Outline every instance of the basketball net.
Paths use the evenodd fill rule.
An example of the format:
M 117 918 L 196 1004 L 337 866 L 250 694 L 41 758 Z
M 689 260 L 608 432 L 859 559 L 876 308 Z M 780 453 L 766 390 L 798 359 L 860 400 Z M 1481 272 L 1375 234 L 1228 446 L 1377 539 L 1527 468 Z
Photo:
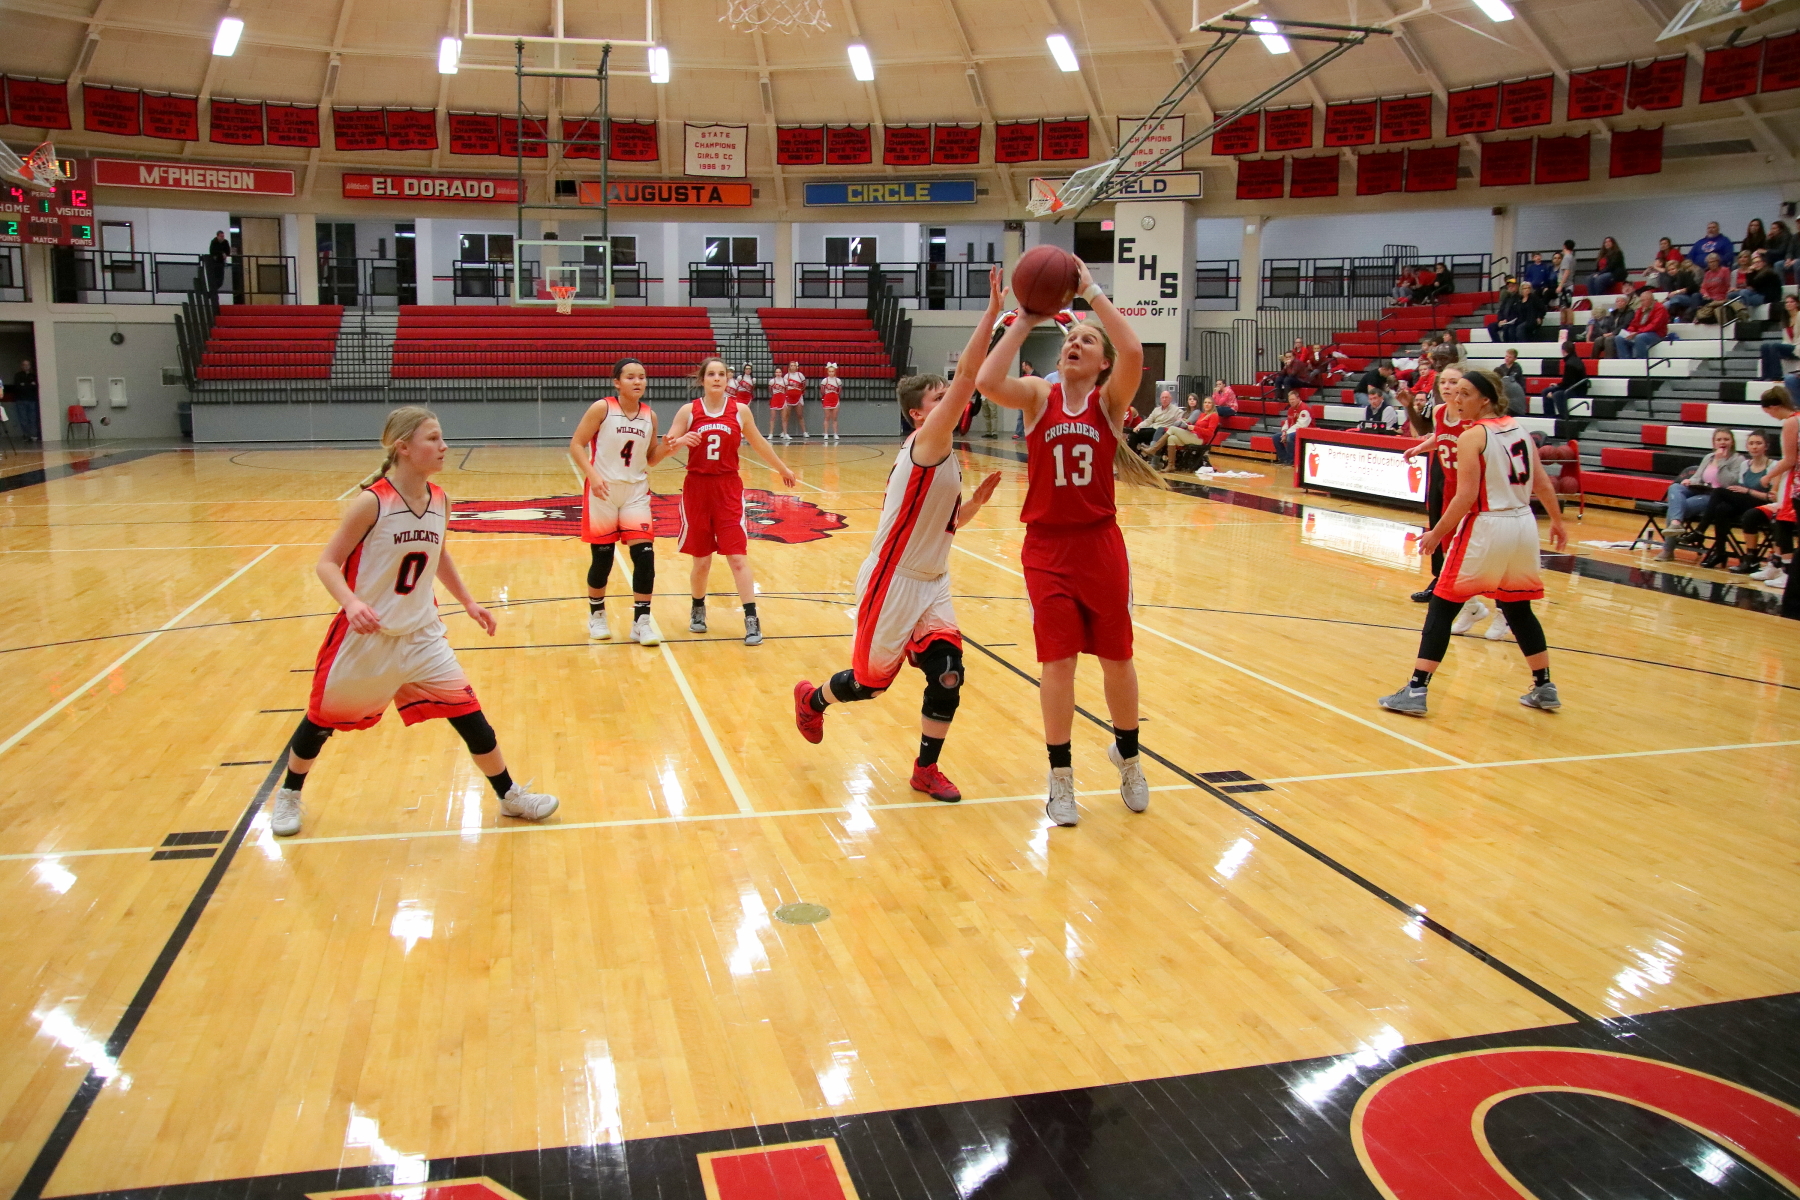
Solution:
M 1029 181 L 1030 192 L 1026 205 L 1028 212 L 1035 217 L 1055 216 L 1067 209 L 1079 211 L 1095 201 L 1104 184 L 1116 165 L 1115 159 L 1077 170 L 1069 179 L 1058 181 L 1034 178 Z
M 548 289 L 555 301 L 556 311 L 560 314 L 572 314 L 573 300 L 577 290 L 577 285 L 567 285 L 549 284 Z
M 830 28 L 823 0 L 725 0 L 725 14 L 719 19 L 735 29 L 744 32 L 789 33 L 797 31 L 806 34 Z
M 22 158 L 0 143 L 0 174 L 24 187 L 43 192 L 51 192 L 58 183 L 69 177 L 58 167 L 54 143 L 45 142 Z

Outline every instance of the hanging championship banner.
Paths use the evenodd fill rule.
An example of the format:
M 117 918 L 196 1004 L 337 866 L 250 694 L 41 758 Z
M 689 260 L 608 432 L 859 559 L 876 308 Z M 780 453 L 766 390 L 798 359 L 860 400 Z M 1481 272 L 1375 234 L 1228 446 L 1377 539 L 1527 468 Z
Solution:
M 1764 93 L 1775 92 L 1800 88 L 1800 31 L 1789 34 L 1765 38 L 1760 91 Z
M 1649 111 L 1665 110 L 1683 107 L 1688 59 L 1686 55 L 1675 55 L 1643 63 L 1631 63 L 1627 100 L 1628 108 Z
M 1620 115 L 1624 110 L 1629 70 L 1628 66 L 1622 65 L 1570 73 L 1565 106 L 1566 121 L 1603 118 Z
M 503 157 L 544 158 L 548 156 L 547 134 L 544 121 L 534 117 L 521 118 L 503 115 L 499 120 L 500 152 Z
M 388 149 L 396 151 L 425 151 L 438 149 L 436 111 L 429 109 L 387 109 L 385 113 L 385 130 Z
M 248 146 L 264 144 L 263 105 L 259 102 L 226 101 L 214 99 L 209 104 L 209 141 L 216 144 Z
M 747 126 L 718 124 L 706 125 L 685 124 L 683 129 L 686 147 L 684 173 L 693 176 L 744 177 L 747 169 L 746 154 Z
M 1185 140 L 1185 118 L 1177 115 L 1165 118 L 1149 131 L 1120 170 L 1128 171 L 1150 166 L 1165 154 L 1173 150 Z M 1118 122 L 1119 146 L 1123 147 L 1146 124 L 1144 119 L 1120 118 Z M 1178 158 L 1161 164 L 1160 171 L 1180 171 L 1182 164 Z
M 794 126 L 779 126 L 777 130 L 777 164 L 787 166 L 822 165 L 825 161 L 825 130 L 823 125 L 798 125 Z
M 1537 142 L 1534 182 L 1541 185 L 1588 181 L 1590 177 L 1591 145 L 1590 135 L 1558 137 L 1538 137 Z
M 1431 139 L 1433 96 L 1428 94 L 1387 99 L 1379 101 L 1379 140 L 1383 144 Z
M 1534 138 L 1500 141 L 1486 141 L 1481 144 L 1481 155 L 1479 181 L 1482 187 L 1527 185 L 1531 182 L 1534 144 Z
M 1699 103 L 1712 103 L 1752 95 L 1757 91 L 1763 55 L 1763 43 L 1759 41 L 1750 45 L 1730 46 L 1708 49 L 1705 54 L 1699 99 Z
M 1447 97 L 1446 116 L 1446 137 L 1454 137 L 1494 131 L 1498 125 L 1499 85 L 1486 85 L 1449 92 Z
M 320 144 L 319 112 L 316 105 L 279 104 L 271 102 L 264 104 L 267 145 L 316 149 Z
M 385 114 L 383 109 L 339 108 L 333 107 L 332 112 L 334 147 L 337 151 L 376 151 L 388 149 Z
M 1213 136 L 1211 150 L 1215 156 L 1234 156 L 1255 154 L 1260 151 L 1261 130 L 1259 113 L 1254 112 L 1244 114 L 1218 129 Z
M 910 166 L 929 165 L 931 158 L 931 131 L 929 125 L 883 125 L 883 165 Z
M 1040 158 L 1040 123 L 1036 120 L 1016 122 L 1001 122 L 996 124 L 995 133 L 994 159 L 996 163 L 1015 163 L 1035 161 Z
M 1246 159 L 1237 163 L 1237 200 L 1252 200 L 1282 198 L 1285 186 L 1287 162 L 1286 158 Z
M 601 156 L 599 120 L 563 118 L 562 123 L 562 158 L 569 159 L 599 160 Z
M 449 153 L 456 155 L 498 155 L 500 151 L 499 115 L 495 114 L 449 112 L 446 117 Z
M 830 165 L 868 165 L 873 163 L 871 126 L 865 125 L 827 125 L 826 130 L 826 162 Z
M 981 137 L 981 125 L 934 124 L 932 128 L 932 161 L 934 165 L 974 165 L 980 163 Z
M 1403 190 L 1405 151 L 1373 152 L 1359 155 L 1357 159 L 1357 195 L 1362 196 L 1399 192 Z
M 1663 127 L 1615 132 L 1611 142 L 1609 179 L 1661 173 L 1663 150 Z
M 30 128 L 71 129 L 71 122 L 66 82 L 7 76 L 6 81 L 6 101 L 11 124 Z
M 1089 119 L 1084 116 L 1079 118 L 1047 119 L 1042 121 L 1041 155 L 1044 160 L 1057 161 L 1081 160 L 1090 157 Z
M 83 96 L 84 130 L 118 136 L 139 136 L 141 132 L 140 107 L 141 95 L 137 90 L 114 88 L 98 85 L 84 84 L 82 90 Z
M 1310 149 L 1313 145 L 1314 114 L 1311 104 L 1277 109 L 1265 110 L 1263 122 L 1263 139 L 1265 152 Z
M 1404 190 L 1409 193 L 1421 192 L 1454 191 L 1458 184 L 1458 176 L 1460 148 L 1453 145 L 1445 147 L 1414 148 L 1407 151 L 1405 182 Z
M 607 152 L 610 161 L 627 162 L 655 162 L 660 158 L 658 126 L 655 120 L 639 121 L 611 119 L 610 136 Z
M 1321 198 L 1336 197 L 1339 193 L 1341 157 L 1333 154 L 1293 158 L 1289 194 L 1289 198 Z
M 176 141 L 199 141 L 198 99 L 193 96 L 147 93 L 142 98 L 143 133 L 147 136 Z
M 1327 147 L 1343 147 L 1375 144 L 1377 136 L 1378 103 L 1374 101 L 1326 105 L 1323 145 Z
M 1550 124 L 1553 118 L 1553 104 L 1555 81 L 1553 74 L 1519 80 L 1505 81 L 1501 85 L 1499 128 L 1504 130 L 1532 127 Z

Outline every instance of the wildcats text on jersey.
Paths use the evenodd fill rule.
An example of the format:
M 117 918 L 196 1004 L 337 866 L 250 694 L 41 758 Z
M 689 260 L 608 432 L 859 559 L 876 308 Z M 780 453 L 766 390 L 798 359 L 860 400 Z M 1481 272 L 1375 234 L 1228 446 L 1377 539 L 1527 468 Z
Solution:
M 398 544 L 423 541 L 438 544 L 442 541 L 437 531 L 426 529 L 411 529 L 400 531 L 394 534 L 394 544 Z

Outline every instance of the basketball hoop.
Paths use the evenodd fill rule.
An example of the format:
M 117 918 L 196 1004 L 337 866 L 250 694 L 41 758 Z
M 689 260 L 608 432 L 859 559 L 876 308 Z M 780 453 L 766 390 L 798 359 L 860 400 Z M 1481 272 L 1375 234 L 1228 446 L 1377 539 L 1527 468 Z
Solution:
M 555 302 L 556 311 L 560 314 L 572 314 L 573 300 L 577 290 L 577 285 L 569 285 L 549 284 L 548 289 Z
M 1098 199 L 1105 184 L 1120 165 L 1116 159 L 1077 170 L 1067 180 L 1057 181 L 1034 178 L 1029 181 L 1030 194 L 1026 204 L 1028 212 L 1035 217 L 1057 216 L 1067 210 L 1079 213 Z
M 0 176 L 23 187 L 40 192 L 52 192 L 57 184 L 69 177 L 58 167 L 54 144 L 46 141 L 22 158 L 9 148 L 0 143 Z
M 807 35 L 830 27 L 823 0 L 725 0 L 725 14 L 719 19 L 740 32 L 789 33 L 797 31 Z

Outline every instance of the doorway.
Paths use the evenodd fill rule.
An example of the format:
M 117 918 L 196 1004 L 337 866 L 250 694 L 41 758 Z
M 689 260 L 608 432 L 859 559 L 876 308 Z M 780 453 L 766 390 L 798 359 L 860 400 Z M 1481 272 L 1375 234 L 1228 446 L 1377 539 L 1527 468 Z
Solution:
M 1143 348 L 1143 371 L 1133 403 L 1134 409 L 1141 415 L 1147 415 L 1156 403 L 1156 382 L 1165 378 L 1166 356 L 1166 343 L 1144 343 Z M 1177 404 L 1184 403 L 1183 397 L 1176 396 Z
M 234 252 L 239 256 L 232 289 L 238 293 L 238 303 L 279 305 L 285 302 L 289 284 L 282 248 L 282 223 L 279 217 L 253 216 L 232 216 Z
M 358 303 L 357 288 L 356 233 L 354 222 L 317 222 L 319 304 L 354 306 Z

